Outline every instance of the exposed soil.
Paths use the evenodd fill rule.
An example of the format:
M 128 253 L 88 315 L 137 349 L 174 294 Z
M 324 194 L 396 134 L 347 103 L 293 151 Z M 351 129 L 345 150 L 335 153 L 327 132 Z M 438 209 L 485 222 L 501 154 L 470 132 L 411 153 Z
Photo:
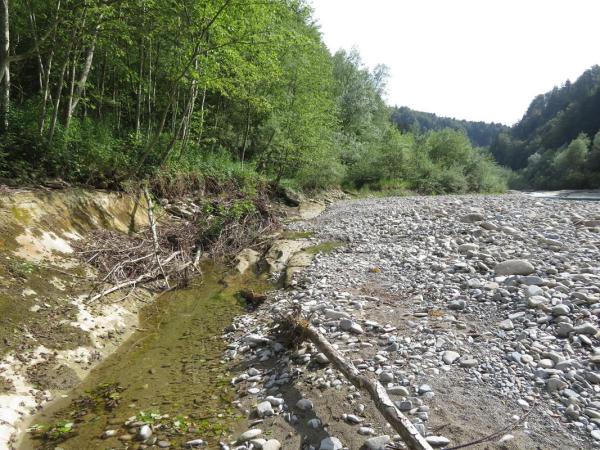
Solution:
M 32 385 L 39 389 L 48 390 L 67 390 L 73 388 L 79 384 L 81 380 L 73 369 L 57 362 L 54 357 L 50 356 L 43 361 L 28 368 L 27 372 L 27 376 Z

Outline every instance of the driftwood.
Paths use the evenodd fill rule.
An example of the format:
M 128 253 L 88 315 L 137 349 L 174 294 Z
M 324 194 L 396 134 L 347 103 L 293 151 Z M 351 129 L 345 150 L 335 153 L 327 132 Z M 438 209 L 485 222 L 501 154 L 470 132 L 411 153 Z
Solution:
M 285 334 L 291 333 L 296 336 L 296 343 L 300 341 L 298 337 L 302 340 L 309 340 L 327 357 L 332 365 L 342 373 L 356 387 L 368 392 L 376 407 L 386 420 L 401 437 L 410 450 L 433 450 L 430 445 L 405 415 L 400 412 L 389 397 L 385 388 L 379 381 L 361 374 L 353 364 L 345 359 L 343 355 L 328 342 L 317 329 L 304 320 L 300 320 L 297 314 L 284 319 L 284 323 L 279 325 Z
M 257 293 L 251 290 L 243 290 L 239 292 L 240 296 L 250 304 L 253 306 L 258 306 L 265 302 L 267 298 L 267 294 Z
M 143 190 L 147 205 L 147 211 L 148 219 L 152 237 L 155 259 L 160 270 L 163 276 L 166 285 L 170 290 L 170 285 L 168 279 L 168 275 L 166 274 L 162 264 L 160 260 L 160 247 L 153 210 L 153 205 L 152 198 L 146 186 Z
M 91 295 L 86 301 L 86 303 L 91 303 L 107 295 L 128 287 L 134 287 L 139 284 L 149 283 L 166 276 L 168 276 L 174 273 L 181 272 L 194 264 L 190 261 L 177 266 L 172 270 L 166 273 L 161 273 L 149 272 L 142 274 L 136 278 L 113 286 L 92 297 Z M 164 260 L 164 263 L 167 264 L 180 253 L 179 251 L 173 253 L 170 257 Z

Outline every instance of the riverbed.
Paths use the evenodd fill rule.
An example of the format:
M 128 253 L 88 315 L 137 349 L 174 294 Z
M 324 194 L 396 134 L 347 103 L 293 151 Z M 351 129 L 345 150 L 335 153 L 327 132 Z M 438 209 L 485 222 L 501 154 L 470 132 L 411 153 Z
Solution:
M 77 389 L 46 407 L 32 422 L 35 426 L 42 426 L 38 432 L 26 435 L 19 448 L 24 450 L 59 447 L 66 450 L 121 448 L 129 448 L 144 423 L 151 424 L 156 431 L 155 441 L 166 447 L 179 447 L 186 442 L 201 438 L 210 445 L 216 445 L 221 436 L 233 432 L 240 418 L 239 412 L 232 407 L 234 392 L 230 385 L 229 367 L 221 361 L 226 346 L 220 336 L 235 316 L 244 312 L 245 305 L 237 295 L 241 288 L 267 289 L 268 283 L 253 276 L 227 278 L 227 282 L 222 281 L 226 273 L 222 267 L 204 265 L 202 279 L 185 289 L 165 293 L 142 310 L 140 328 L 119 350 L 95 368 Z M 48 440 L 48 430 L 51 426 L 58 430 L 57 436 Z

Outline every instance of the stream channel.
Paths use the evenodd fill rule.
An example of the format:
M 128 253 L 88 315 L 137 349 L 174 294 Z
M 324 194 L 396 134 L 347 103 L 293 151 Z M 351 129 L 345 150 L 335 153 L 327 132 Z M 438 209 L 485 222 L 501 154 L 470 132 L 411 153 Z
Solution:
M 263 292 L 271 287 L 265 279 L 252 275 L 229 277 L 221 266 L 204 265 L 202 281 L 193 283 L 191 287 L 164 293 L 140 312 L 140 328 L 114 353 L 92 370 L 80 386 L 67 395 L 49 404 L 32 420 L 33 428 L 44 424 L 37 432 L 26 433 L 19 447 L 23 450 L 42 449 L 86 450 L 91 449 L 130 449 L 145 448 L 143 444 L 136 442 L 136 432 L 144 422 L 154 427 L 153 439 L 164 448 L 181 448 L 186 442 L 197 439 L 205 440 L 210 448 L 217 448 L 221 436 L 234 432 L 241 416 L 239 411 L 232 406 L 234 391 L 230 384 L 229 366 L 221 361 L 226 345 L 221 336 L 235 316 L 244 313 L 245 304 L 238 296 L 241 289 Z M 113 430 L 114 436 L 101 438 L 105 430 Z M 135 416 L 134 425 L 124 423 Z

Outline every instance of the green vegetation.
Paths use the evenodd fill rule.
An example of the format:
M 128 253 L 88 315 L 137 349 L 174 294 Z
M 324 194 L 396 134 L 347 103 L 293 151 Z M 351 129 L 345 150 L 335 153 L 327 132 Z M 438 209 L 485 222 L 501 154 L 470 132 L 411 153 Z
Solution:
M 501 124 L 469 121 L 439 116 L 433 113 L 424 112 L 413 110 L 407 107 L 397 107 L 393 110 L 392 119 L 399 129 L 406 132 L 424 133 L 428 131 L 437 131 L 449 128 L 455 130 L 464 131 L 475 146 L 482 147 L 489 147 L 495 140 L 499 133 L 508 131 L 509 127 Z
M 298 239 L 309 238 L 313 236 L 315 232 L 307 231 L 298 231 L 284 230 L 281 234 L 281 238 L 284 239 L 296 240 Z
M 0 51 L 0 129 L 0 176 L 23 180 L 58 178 L 91 186 L 122 188 L 131 180 L 151 179 L 153 187 L 181 191 L 185 186 L 234 181 L 245 192 L 252 192 L 259 184 L 285 185 L 311 191 L 341 185 L 357 188 L 382 189 L 393 184 L 425 193 L 502 190 L 501 173 L 483 151 L 473 148 L 460 132 L 436 131 L 421 137 L 392 125 L 391 110 L 382 100 L 388 70 L 383 66 L 367 71 L 356 52 L 328 53 L 306 0 L 275 0 L 267 2 L 235 2 L 231 0 L 184 1 L 126 0 L 111 3 L 104 0 L 8 0 L 5 4 L 0 36 L 11 36 Z M 458 156 L 450 162 L 436 154 L 441 151 Z
M 491 147 L 491 152 L 500 164 L 519 171 L 518 177 L 513 180 L 514 187 L 529 187 L 550 189 L 571 188 L 600 188 L 600 66 L 595 66 L 585 72 L 573 83 L 567 81 L 564 85 L 537 97 L 533 100 L 522 120 L 509 130 L 500 133 Z
M 26 279 L 32 274 L 38 270 L 38 268 L 35 264 L 24 259 L 19 257 L 13 256 L 9 261 L 7 265 L 7 269 L 13 276 L 21 278 Z
M 328 241 L 317 245 L 306 248 L 304 252 L 315 255 L 319 253 L 323 253 L 325 254 L 330 253 L 336 249 L 341 247 L 344 245 L 342 242 L 332 241 Z
M 74 434 L 74 424 L 72 421 L 64 420 L 59 420 L 50 424 L 35 424 L 26 430 L 37 438 L 47 441 L 58 442 L 62 442 Z

